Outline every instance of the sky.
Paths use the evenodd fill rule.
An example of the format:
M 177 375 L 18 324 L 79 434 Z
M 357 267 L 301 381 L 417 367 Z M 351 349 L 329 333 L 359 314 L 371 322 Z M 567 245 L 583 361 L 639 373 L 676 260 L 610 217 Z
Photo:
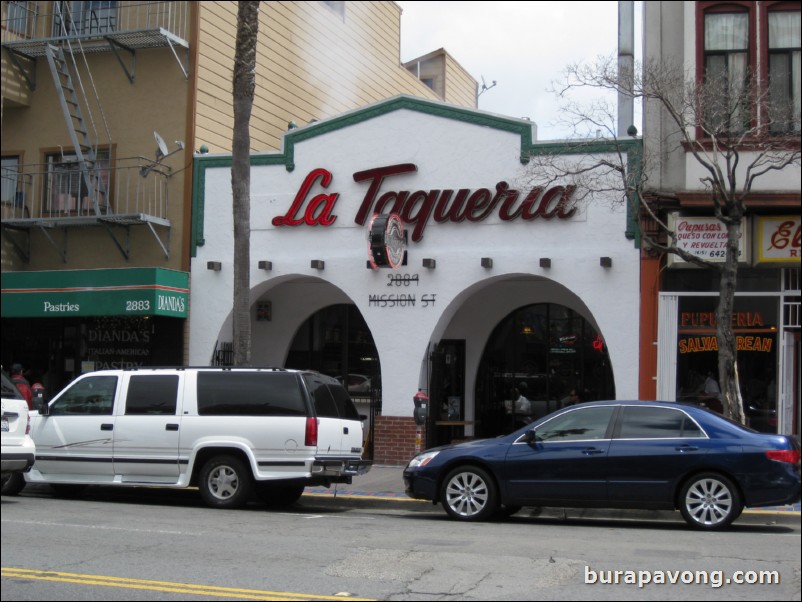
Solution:
M 401 18 L 401 61 L 405 62 L 442 47 L 480 84 L 479 109 L 515 118 L 526 117 L 538 124 L 538 140 L 554 140 L 568 137 L 571 129 L 558 125 L 560 100 L 548 90 L 552 82 L 559 79 L 567 64 L 578 62 L 594 62 L 597 57 L 614 55 L 617 49 L 618 1 L 581 2 L 551 1 L 497 1 L 478 1 L 445 2 L 433 1 L 397 1 L 403 10 Z M 482 91 L 483 79 L 487 89 Z

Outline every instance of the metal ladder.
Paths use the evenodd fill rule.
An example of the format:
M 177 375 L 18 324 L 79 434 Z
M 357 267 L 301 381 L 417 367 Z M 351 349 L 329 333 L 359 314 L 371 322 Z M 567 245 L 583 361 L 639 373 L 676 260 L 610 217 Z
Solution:
M 63 48 L 49 44 L 44 48 L 47 59 L 73 147 L 74 147 L 83 181 L 86 187 L 87 195 L 91 201 L 95 216 L 101 215 L 100 199 L 106 198 L 103 180 L 98 169 L 96 151 L 90 139 L 67 62 Z

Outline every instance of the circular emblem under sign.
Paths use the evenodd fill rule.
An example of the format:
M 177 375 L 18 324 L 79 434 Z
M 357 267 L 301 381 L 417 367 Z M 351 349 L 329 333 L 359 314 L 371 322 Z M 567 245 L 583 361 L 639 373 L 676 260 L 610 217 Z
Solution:
M 368 259 L 373 268 L 388 267 L 395 269 L 402 265 L 406 249 L 406 232 L 402 220 L 396 213 L 386 215 L 375 214 L 369 225 Z

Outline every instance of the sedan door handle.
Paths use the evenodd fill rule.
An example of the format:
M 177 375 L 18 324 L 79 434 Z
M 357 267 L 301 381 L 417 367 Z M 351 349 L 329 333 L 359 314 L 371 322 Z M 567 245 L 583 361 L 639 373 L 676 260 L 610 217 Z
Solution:
M 102 423 L 100 429 L 104 431 L 109 431 L 113 430 L 113 423 Z
M 179 429 L 179 425 L 175 423 L 170 423 L 166 424 L 166 430 L 169 431 L 178 431 Z
M 675 448 L 675 450 L 681 453 L 693 451 L 698 451 L 699 447 L 697 446 L 683 445 Z
M 590 455 L 603 454 L 604 450 L 596 448 L 587 448 L 581 451 L 585 455 Z

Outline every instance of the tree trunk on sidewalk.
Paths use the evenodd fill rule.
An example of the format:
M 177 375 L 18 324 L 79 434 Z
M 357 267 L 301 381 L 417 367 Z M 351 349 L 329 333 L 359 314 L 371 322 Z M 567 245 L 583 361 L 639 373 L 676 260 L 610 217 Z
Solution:
M 231 173 L 233 202 L 234 244 L 233 321 L 233 365 L 238 366 L 248 366 L 251 362 L 250 269 L 250 144 L 249 125 L 255 91 L 256 47 L 259 21 L 259 2 L 240 0 L 238 8 L 237 31 L 233 78 L 233 98 L 234 124 L 232 146 L 232 164 Z

